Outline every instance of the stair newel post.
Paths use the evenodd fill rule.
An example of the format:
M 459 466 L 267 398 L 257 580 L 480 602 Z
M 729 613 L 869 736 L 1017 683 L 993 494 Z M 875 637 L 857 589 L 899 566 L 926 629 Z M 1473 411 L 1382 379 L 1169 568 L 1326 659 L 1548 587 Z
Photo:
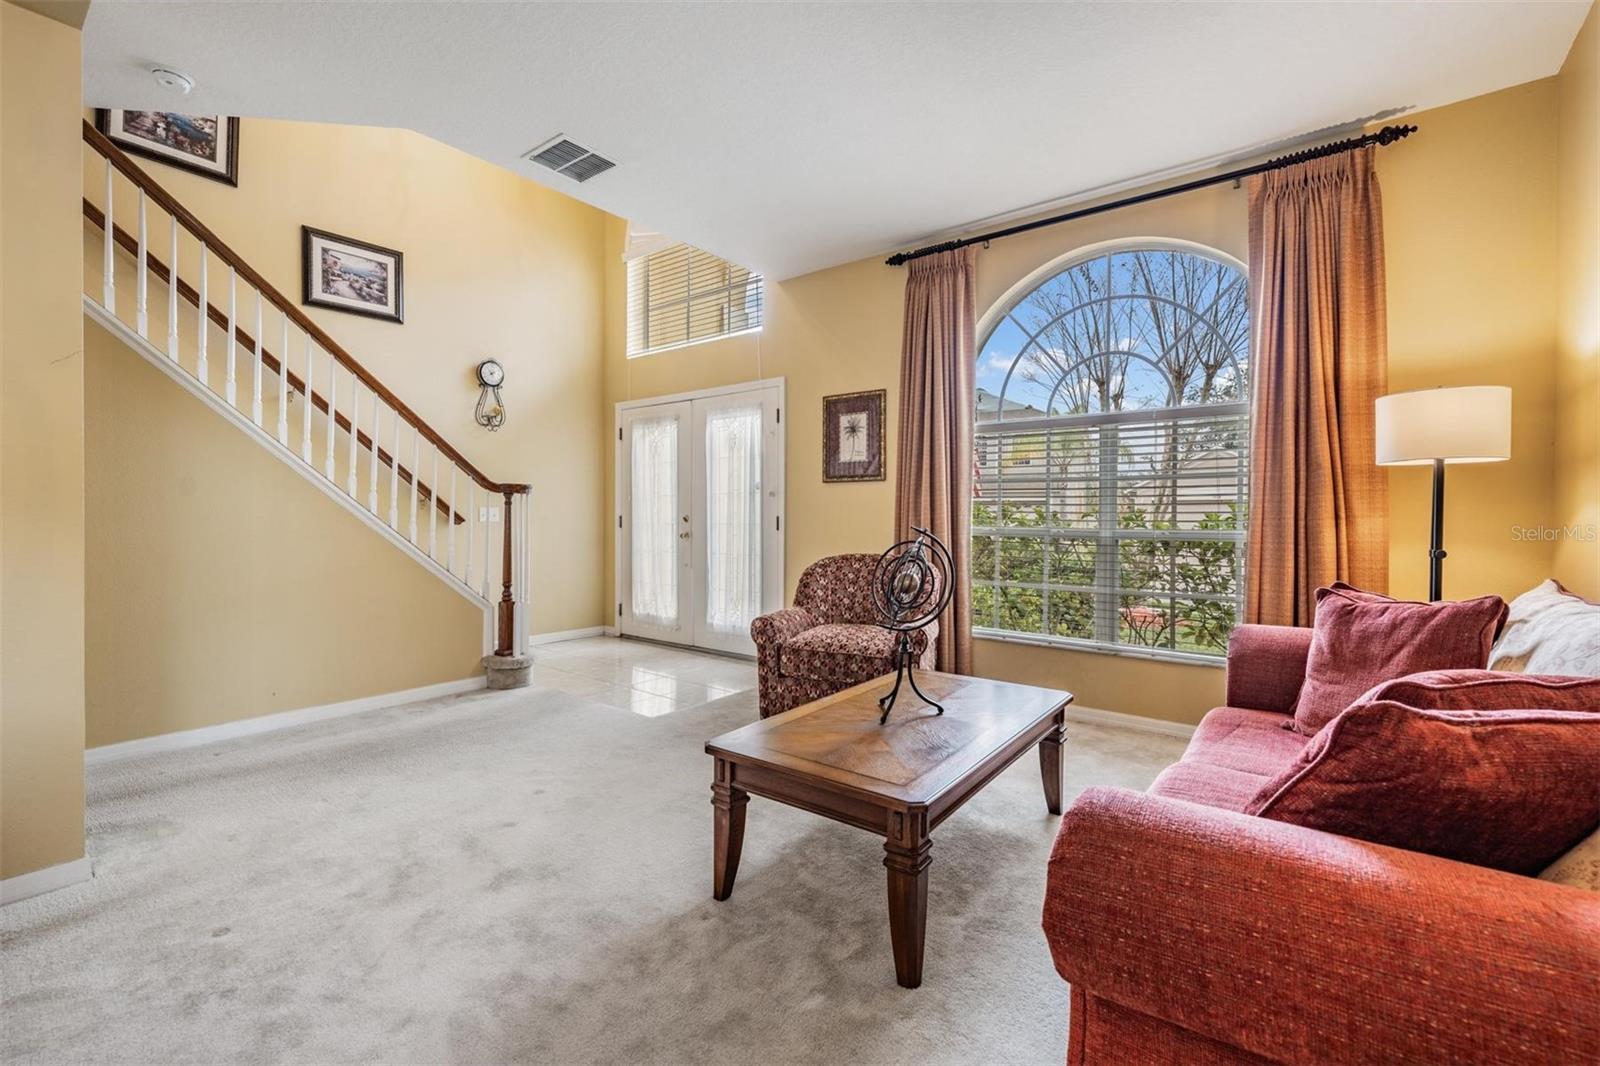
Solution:
M 502 587 L 498 610 L 498 640 L 496 655 L 507 656 L 517 653 L 514 637 L 514 601 L 512 592 L 513 538 L 512 510 L 513 494 L 506 490 L 503 494 L 504 508 L 502 518 Z

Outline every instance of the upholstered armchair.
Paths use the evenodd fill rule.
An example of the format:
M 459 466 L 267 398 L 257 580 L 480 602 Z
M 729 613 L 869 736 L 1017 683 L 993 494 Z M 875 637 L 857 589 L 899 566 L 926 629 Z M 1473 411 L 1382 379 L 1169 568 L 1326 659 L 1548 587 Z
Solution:
M 800 577 L 793 606 L 755 619 L 750 632 L 757 647 L 760 715 L 764 718 L 894 671 L 895 634 L 875 624 L 877 617 L 871 602 L 870 586 L 878 556 L 874 554 L 850 554 L 827 557 L 809 566 Z M 911 634 L 920 667 L 933 670 L 938 622 Z

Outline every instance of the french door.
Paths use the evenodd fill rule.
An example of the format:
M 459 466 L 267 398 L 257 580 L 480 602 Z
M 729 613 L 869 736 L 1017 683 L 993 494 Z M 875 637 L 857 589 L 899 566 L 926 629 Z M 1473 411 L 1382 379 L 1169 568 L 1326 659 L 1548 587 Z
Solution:
M 756 616 L 781 607 L 783 572 L 783 448 L 781 382 L 619 406 L 618 521 L 618 628 L 625 634 L 727 652 L 754 654 L 748 626 Z

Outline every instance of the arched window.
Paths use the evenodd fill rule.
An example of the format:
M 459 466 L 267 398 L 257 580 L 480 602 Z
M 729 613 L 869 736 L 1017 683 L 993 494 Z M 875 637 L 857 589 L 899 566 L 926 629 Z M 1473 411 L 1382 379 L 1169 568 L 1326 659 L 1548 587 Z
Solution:
M 1221 656 L 1239 611 L 1248 472 L 1248 298 L 1242 266 L 1208 249 L 1147 243 L 1068 259 L 997 314 L 978 354 L 973 515 L 972 593 L 975 628 L 999 635 L 1176 657 Z

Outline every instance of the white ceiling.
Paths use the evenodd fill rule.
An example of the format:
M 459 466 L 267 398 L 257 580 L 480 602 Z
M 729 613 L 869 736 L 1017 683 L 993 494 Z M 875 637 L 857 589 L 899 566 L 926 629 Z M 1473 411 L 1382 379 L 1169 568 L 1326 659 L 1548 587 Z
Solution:
M 1427 108 L 1549 75 L 1559 68 L 1589 2 L 1145 3 L 550 4 L 172 3 L 94 0 L 85 25 L 85 98 L 91 106 L 145 107 L 413 128 L 604 209 L 782 278 L 913 244 L 976 220 L 1275 144 L 1398 107 Z M 581 185 L 518 159 L 523 152 L 560 132 L 617 161 L 615 169 Z M 170 66 L 194 77 L 198 88 L 182 101 L 153 84 L 148 68 Z

